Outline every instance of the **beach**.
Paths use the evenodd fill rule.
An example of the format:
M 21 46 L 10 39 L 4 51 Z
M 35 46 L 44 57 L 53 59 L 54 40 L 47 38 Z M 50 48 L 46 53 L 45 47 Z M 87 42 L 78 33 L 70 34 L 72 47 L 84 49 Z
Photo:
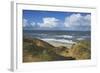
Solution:
M 76 42 L 68 43 L 63 43 L 55 41 L 53 41 L 43 40 L 45 41 L 52 45 L 56 47 L 65 46 L 63 47 L 71 48 L 71 46 Z

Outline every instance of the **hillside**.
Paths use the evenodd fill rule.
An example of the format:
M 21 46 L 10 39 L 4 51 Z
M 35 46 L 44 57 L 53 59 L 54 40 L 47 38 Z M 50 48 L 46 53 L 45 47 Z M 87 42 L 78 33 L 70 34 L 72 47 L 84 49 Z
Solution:
M 35 39 L 28 39 L 24 38 L 23 41 L 23 62 L 32 62 L 36 61 L 34 62 L 41 61 L 50 61 L 65 60 L 75 60 L 75 58 L 68 56 L 70 57 L 65 57 L 59 54 L 59 52 L 67 50 L 69 48 L 63 47 L 55 47 L 48 43 L 42 40 L 34 38 Z

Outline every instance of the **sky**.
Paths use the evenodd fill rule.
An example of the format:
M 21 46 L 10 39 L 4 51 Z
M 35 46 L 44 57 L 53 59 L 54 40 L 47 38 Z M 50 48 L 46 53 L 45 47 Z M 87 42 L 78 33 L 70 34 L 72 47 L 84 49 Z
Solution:
M 75 30 L 86 31 L 91 29 L 91 13 L 74 12 L 68 12 L 52 11 L 47 11 L 31 10 L 23 10 L 23 18 L 22 16 L 23 22 L 23 27 L 24 29 L 33 30 Z

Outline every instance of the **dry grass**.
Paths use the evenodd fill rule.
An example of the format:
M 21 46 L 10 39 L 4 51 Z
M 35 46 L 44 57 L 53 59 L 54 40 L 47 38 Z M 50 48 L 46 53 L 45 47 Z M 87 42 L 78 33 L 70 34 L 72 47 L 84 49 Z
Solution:
M 23 42 L 23 62 L 32 62 L 47 61 L 54 61 L 61 60 L 59 61 L 64 60 L 79 60 L 90 59 L 91 57 L 91 51 L 90 47 L 91 49 L 90 45 L 91 47 L 90 41 L 85 40 L 81 41 L 77 41 L 77 43 L 72 45 L 72 47 L 70 48 L 64 47 L 66 46 L 55 47 L 48 43 L 39 39 L 24 39 Z

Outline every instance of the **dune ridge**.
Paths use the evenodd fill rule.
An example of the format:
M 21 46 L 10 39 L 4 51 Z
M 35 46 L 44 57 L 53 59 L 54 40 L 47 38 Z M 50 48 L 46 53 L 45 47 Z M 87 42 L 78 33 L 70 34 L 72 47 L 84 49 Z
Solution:
M 24 63 L 29 62 L 34 62 L 49 61 L 55 61 L 70 60 L 77 60 L 86 59 L 90 59 L 91 57 L 91 51 L 90 53 L 91 50 L 87 48 L 90 48 L 90 42 L 84 41 L 79 41 L 75 44 L 73 44 L 71 48 L 66 47 L 64 46 L 56 47 L 47 42 L 40 39 L 34 38 L 28 39 L 30 38 L 23 38 L 23 61 Z

